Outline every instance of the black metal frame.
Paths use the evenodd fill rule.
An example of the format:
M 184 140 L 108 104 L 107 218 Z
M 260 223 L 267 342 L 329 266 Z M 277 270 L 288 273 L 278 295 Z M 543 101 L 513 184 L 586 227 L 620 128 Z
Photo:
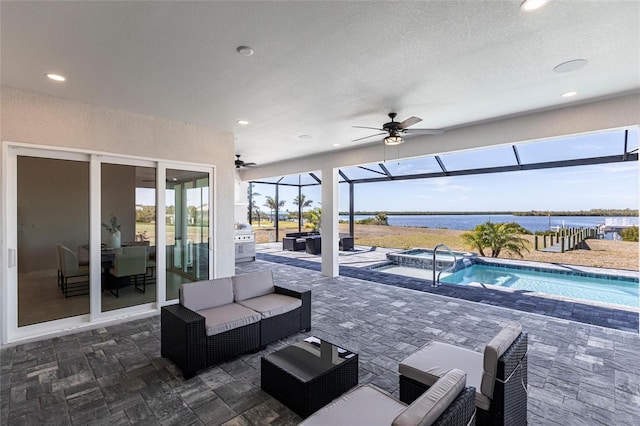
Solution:
M 147 267 L 144 274 L 138 274 L 129 276 L 117 277 L 109 273 L 108 280 L 108 287 L 111 294 L 119 298 L 119 289 L 131 285 L 133 285 L 136 290 L 141 293 L 146 293 L 147 273 Z M 139 280 L 141 280 L 142 288 L 139 287 Z

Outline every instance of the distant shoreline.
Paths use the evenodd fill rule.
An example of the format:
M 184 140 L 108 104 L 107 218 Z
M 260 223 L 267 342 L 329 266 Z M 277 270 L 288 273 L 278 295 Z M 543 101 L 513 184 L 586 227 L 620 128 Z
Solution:
M 382 213 L 388 215 L 400 216 L 407 215 L 492 215 L 534 216 L 588 216 L 611 217 L 633 217 L 639 215 L 639 210 L 627 209 L 592 209 L 594 210 L 583 211 L 524 211 L 477 211 L 471 212 L 467 211 L 463 212 L 445 211 L 356 211 L 353 215 L 364 216 L 370 216 Z M 350 212 L 339 212 L 339 215 L 347 216 Z

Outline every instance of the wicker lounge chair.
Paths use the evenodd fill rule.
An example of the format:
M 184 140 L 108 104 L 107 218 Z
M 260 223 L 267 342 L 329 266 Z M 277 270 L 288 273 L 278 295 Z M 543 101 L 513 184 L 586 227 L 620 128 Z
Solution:
M 469 385 L 476 388 L 477 424 L 482 425 L 527 425 L 527 334 L 523 333 L 520 324 L 510 323 L 486 346 L 483 354 L 463 348 L 439 342 L 430 342 L 401 362 L 399 366 L 400 380 L 400 400 L 408 404 L 419 396 L 441 376 L 451 368 L 459 368 L 466 371 Z
M 466 373 L 455 369 L 448 372 L 427 391 L 409 405 L 398 401 L 386 392 L 372 385 L 365 385 L 359 386 L 338 398 L 303 421 L 300 426 L 352 425 L 383 426 L 427 426 L 432 425 L 445 426 L 462 426 L 475 424 L 474 414 L 475 410 L 475 389 L 471 387 L 465 388 L 466 380 Z

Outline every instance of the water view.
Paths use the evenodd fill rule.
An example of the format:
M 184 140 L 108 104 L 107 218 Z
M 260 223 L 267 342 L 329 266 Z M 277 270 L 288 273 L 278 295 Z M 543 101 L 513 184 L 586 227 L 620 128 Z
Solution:
M 526 229 L 532 232 L 554 229 L 558 226 L 563 227 L 593 227 L 605 223 L 605 217 L 599 216 L 517 216 L 508 214 L 484 215 L 395 215 L 389 214 L 388 219 L 389 226 L 416 227 L 461 230 L 470 230 L 483 223 L 490 221 L 495 223 L 510 222 L 516 222 Z M 632 224 L 638 225 L 638 217 L 624 217 Z M 355 215 L 355 221 L 373 217 L 371 215 Z M 348 215 L 340 215 L 340 220 L 348 221 Z

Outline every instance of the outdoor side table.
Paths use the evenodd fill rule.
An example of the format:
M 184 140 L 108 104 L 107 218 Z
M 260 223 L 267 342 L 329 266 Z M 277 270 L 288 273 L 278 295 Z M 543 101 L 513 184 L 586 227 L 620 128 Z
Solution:
M 301 417 L 307 417 L 353 387 L 358 384 L 358 355 L 352 352 L 315 337 L 310 337 L 302 341 L 286 347 L 261 358 L 261 387 Z

